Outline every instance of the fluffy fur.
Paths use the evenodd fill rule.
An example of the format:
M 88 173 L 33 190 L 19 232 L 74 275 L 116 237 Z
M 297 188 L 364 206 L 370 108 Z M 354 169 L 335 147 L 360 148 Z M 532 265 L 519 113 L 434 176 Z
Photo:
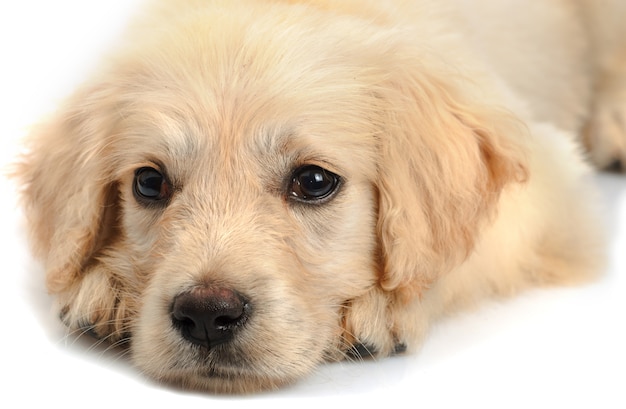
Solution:
M 275 388 L 303 377 L 322 362 L 367 353 L 380 356 L 416 349 L 434 320 L 487 296 L 512 294 L 531 285 L 575 283 L 593 276 L 603 262 L 579 141 L 584 141 L 598 167 L 626 163 L 626 61 L 624 25 L 610 18 L 624 14 L 624 2 L 568 1 L 506 1 L 250 0 L 160 1 L 130 29 L 123 45 L 103 62 L 101 70 L 69 99 L 56 116 L 32 133 L 29 153 L 19 168 L 35 254 L 44 262 L 49 290 L 58 296 L 62 320 L 72 329 L 86 329 L 111 342 L 128 341 L 133 361 L 149 376 L 188 387 L 223 392 L 247 392 Z M 177 296 L 196 288 L 228 288 L 246 296 L 252 312 L 228 343 L 209 348 L 190 343 L 172 323 L 172 305 Z M 287 188 L 294 169 L 312 163 L 341 177 L 336 195 L 314 204 L 291 199 Z M 137 168 L 152 167 L 167 175 L 172 193 L 165 205 L 143 205 L 133 192 Z

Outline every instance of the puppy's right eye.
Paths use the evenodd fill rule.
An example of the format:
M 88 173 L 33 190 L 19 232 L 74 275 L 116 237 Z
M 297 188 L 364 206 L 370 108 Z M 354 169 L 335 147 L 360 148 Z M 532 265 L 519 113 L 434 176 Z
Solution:
M 136 170 L 134 181 L 134 193 L 137 200 L 145 204 L 160 202 L 168 200 L 171 195 L 171 188 L 165 177 L 156 169 L 149 167 L 143 167 Z

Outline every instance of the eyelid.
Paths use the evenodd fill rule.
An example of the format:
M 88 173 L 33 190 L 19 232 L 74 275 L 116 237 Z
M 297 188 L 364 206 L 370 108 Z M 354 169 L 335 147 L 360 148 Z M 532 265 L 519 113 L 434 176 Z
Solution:
M 295 162 L 293 167 L 291 169 L 292 174 L 297 170 L 304 167 L 309 166 L 317 166 L 326 170 L 332 173 L 341 177 L 345 172 L 341 169 L 336 166 L 331 162 L 323 158 L 318 157 L 310 159 L 306 159 L 304 156 L 303 158 Z

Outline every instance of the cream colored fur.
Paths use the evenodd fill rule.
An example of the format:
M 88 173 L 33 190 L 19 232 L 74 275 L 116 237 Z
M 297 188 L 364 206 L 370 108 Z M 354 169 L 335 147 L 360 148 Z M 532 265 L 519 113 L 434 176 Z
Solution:
M 248 392 L 278 387 L 303 377 L 325 360 L 344 359 L 359 344 L 381 357 L 404 349 L 417 350 L 430 324 L 441 316 L 472 305 L 485 296 L 509 295 L 532 285 L 577 283 L 594 276 L 602 266 L 601 242 L 580 141 L 584 140 L 594 162 L 602 167 L 620 160 L 626 165 L 624 36 L 614 36 L 623 24 L 610 21 L 624 2 L 609 1 L 612 11 L 596 9 L 597 2 L 497 0 L 490 1 L 266 0 L 161 1 L 132 27 L 122 45 L 103 61 L 102 68 L 30 140 L 31 151 L 20 166 L 24 202 L 35 252 L 44 262 L 49 290 L 59 297 L 62 320 L 73 330 L 87 329 L 110 342 L 128 342 L 133 360 L 147 376 L 188 387 L 223 392 Z M 255 310 L 229 344 L 208 351 L 186 341 L 172 326 L 171 305 L 177 294 L 208 282 L 246 294 Z M 321 205 L 290 200 L 285 184 L 295 168 L 304 164 L 317 164 L 342 177 L 338 193 Z M 135 170 L 147 166 L 158 168 L 171 178 L 173 195 L 165 207 L 145 207 L 132 195 Z

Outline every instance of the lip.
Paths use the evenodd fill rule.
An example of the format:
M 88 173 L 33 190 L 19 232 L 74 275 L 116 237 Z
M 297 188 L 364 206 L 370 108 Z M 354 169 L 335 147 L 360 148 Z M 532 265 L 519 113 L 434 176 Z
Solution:
M 161 380 L 172 385 L 182 387 L 188 390 L 208 391 L 213 393 L 240 394 L 254 393 L 270 389 L 276 389 L 289 382 L 285 379 L 275 378 L 252 373 L 248 369 L 221 367 L 208 367 L 174 371 L 163 375 Z

